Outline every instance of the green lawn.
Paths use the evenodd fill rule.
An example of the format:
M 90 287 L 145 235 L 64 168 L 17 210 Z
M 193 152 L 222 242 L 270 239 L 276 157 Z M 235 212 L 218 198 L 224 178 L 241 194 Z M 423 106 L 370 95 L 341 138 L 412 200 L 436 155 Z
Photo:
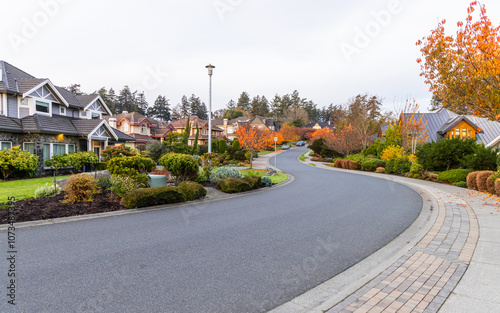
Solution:
M 260 170 L 252 169 L 254 170 L 246 169 L 243 169 L 239 170 L 243 177 L 248 176 L 267 176 L 265 170 Z M 270 177 L 273 184 L 278 184 L 283 182 L 287 180 L 288 179 L 288 175 L 286 173 L 278 171 L 277 174 L 279 175 L 275 176 L 268 176 Z
M 27 179 L 11 181 L 6 182 L 0 181 L 0 203 L 4 203 L 8 202 L 8 197 L 15 197 L 16 201 L 31 198 L 33 198 L 35 190 L 40 187 L 45 185 L 47 183 L 53 183 L 53 177 L 45 177 L 43 178 Z M 71 175 L 67 175 L 65 176 L 59 176 L 55 179 L 60 179 L 65 178 Z
M 300 154 L 299 160 L 303 162 L 307 161 L 306 160 L 306 156 L 305 156 L 308 151 L 304 152 L 301 156 Z

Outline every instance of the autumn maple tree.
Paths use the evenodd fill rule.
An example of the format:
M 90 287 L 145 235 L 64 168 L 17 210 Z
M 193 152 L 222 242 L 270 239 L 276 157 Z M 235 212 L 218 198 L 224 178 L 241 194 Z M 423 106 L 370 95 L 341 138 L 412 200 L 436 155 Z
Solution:
M 423 122 L 423 114 L 419 112 L 419 105 L 415 101 L 411 102 L 407 101 L 405 108 L 401 114 L 398 122 L 400 126 L 397 128 L 401 135 L 401 143 L 402 147 L 408 150 L 415 155 L 417 146 L 420 143 L 425 143 L 429 135 L 428 135 L 426 126 L 428 121 Z
M 468 14 L 465 22 L 457 22 L 458 29 L 454 37 L 449 35 L 445 32 L 446 20 L 441 21 L 430 35 L 417 42 L 423 57 L 416 61 L 421 64 L 421 73 L 433 94 L 442 101 L 443 106 L 455 109 L 461 113 L 473 113 L 474 115 L 488 117 L 492 119 L 500 120 L 500 26 L 494 26 L 486 14 L 486 7 L 477 1 L 473 1 L 467 10 Z
M 252 168 L 253 154 L 255 151 L 259 151 L 264 149 L 270 146 L 274 145 L 274 138 L 273 133 L 268 129 L 266 128 L 252 127 L 249 123 L 238 128 L 236 132 L 236 135 L 241 146 L 251 151 L 250 162 L 250 168 Z
M 330 149 L 343 155 L 348 155 L 354 151 L 358 151 L 362 149 L 362 144 L 359 140 L 356 130 L 350 125 L 346 125 L 341 128 L 335 131 L 328 128 L 319 129 L 312 134 L 311 139 L 311 143 L 320 138 L 322 138 L 326 146 Z
M 280 134 L 281 134 L 285 142 L 295 142 L 299 140 L 301 138 L 300 133 L 300 129 L 297 127 L 288 125 L 284 125 L 281 129 L 279 133 Z

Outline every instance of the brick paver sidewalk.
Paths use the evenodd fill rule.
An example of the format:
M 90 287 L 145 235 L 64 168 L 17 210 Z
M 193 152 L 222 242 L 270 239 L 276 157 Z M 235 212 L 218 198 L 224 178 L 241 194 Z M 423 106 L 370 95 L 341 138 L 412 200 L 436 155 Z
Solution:
M 337 305 L 327 311 L 328 313 L 341 312 L 437 312 L 456 286 L 464 274 L 470 262 L 479 237 L 477 218 L 468 203 L 457 196 L 444 192 L 432 187 L 424 188 L 438 200 L 438 217 L 433 227 L 423 239 L 412 249 L 391 266 L 366 285 Z

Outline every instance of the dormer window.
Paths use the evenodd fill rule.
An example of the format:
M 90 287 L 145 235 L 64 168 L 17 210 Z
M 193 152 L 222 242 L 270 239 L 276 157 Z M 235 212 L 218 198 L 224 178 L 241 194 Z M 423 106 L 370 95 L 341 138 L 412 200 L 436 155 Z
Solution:
M 36 111 L 38 112 L 49 113 L 49 103 L 44 102 L 40 101 L 36 101 Z
M 128 123 L 124 123 L 123 126 L 123 131 L 127 133 L 129 132 L 129 124 Z
M 28 106 L 28 99 L 26 98 L 22 98 L 20 102 L 21 105 L 24 106 Z
M 143 134 L 147 133 L 147 129 L 145 124 L 142 124 L 141 127 L 141 133 L 145 133 Z
M 61 106 L 60 109 L 60 113 L 61 115 L 65 115 L 66 112 L 64 107 Z
M 92 113 L 92 117 L 90 118 L 95 119 L 100 119 L 100 114 L 98 113 Z

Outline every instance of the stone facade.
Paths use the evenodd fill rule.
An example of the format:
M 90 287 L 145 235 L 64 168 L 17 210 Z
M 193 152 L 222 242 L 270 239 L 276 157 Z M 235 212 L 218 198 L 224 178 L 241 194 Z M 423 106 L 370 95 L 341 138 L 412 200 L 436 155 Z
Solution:
M 86 151 L 86 145 L 84 150 L 81 144 L 81 140 L 87 141 L 86 139 L 70 136 L 64 136 L 60 139 L 58 135 L 40 134 L 24 134 L 14 133 L 0 132 L 0 141 L 7 141 L 12 142 L 12 147 L 19 146 L 23 149 L 23 143 L 34 143 L 35 149 L 35 155 L 37 155 L 39 159 L 39 171 L 43 171 L 44 167 L 43 152 L 43 144 L 54 143 L 69 144 L 73 144 L 75 147 L 75 152 L 82 151 Z

